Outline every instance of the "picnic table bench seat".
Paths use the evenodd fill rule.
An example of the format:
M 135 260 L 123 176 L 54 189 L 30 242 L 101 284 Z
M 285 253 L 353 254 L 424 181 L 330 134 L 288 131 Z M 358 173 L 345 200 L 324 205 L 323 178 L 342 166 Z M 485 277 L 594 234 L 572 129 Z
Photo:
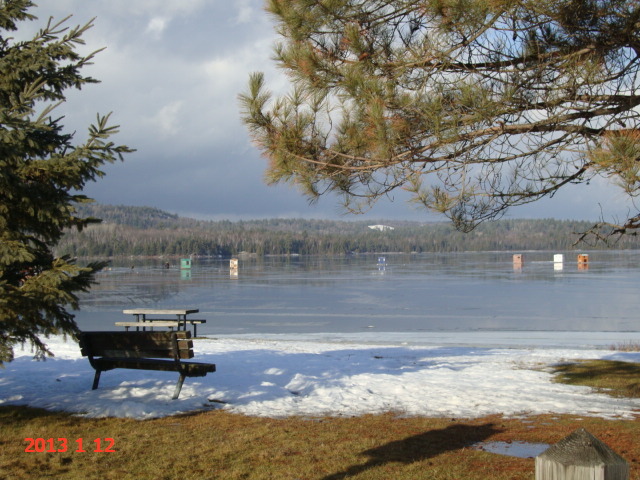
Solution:
M 215 364 L 186 361 L 194 357 L 193 346 L 190 331 L 162 331 L 158 332 L 136 331 L 126 332 L 82 332 L 79 339 L 82 355 L 87 356 L 91 365 L 96 370 L 92 389 L 97 389 L 100 378 L 102 372 L 118 368 L 169 371 L 179 372 L 179 378 L 174 392 L 173 399 L 178 399 L 185 377 L 206 376 L 207 373 L 216 371 Z
M 180 328 L 180 322 L 176 321 L 166 320 L 153 320 L 148 322 L 129 321 L 115 322 L 115 325 L 125 327 L 126 332 L 130 327 L 143 328 L 163 327 L 170 328 Z
M 175 328 L 179 330 L 182 326 L 185 331 L 187 323 L 193 327 L 194 337 L 197 337 L 197 326 L 206 323 L 206 319 L 185 319 L 179 320 L 157 319 L 146 319 L 143 321 L 123 321 L 115 322 L 115 326 L 124 327 L 126 332 L 133 326 L 137 330 L 142 329 L 144 330 L 148 328 L 152 329 L 155 327 L 163 327 L 171 329 Z

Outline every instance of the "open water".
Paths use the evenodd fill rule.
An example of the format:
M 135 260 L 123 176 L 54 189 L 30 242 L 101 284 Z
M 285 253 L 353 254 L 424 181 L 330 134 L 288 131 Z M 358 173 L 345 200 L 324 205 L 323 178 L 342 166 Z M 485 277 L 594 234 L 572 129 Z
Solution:
M 182 269 L 175 259 L 169 269 L 164 266 L 166 260 L 117 262 L 98 276 L 99 284 L 83 297 L 76 318 L 81 329 L 90 330 L 114 329 L 114 321 L 133 320 L 121 312 L 128 308 L 198 308 L 200 312 L 192 317 L 208 320 L 197 332 L 204 335 L 275 334 L 307 335 L 311 334 L 380 332 L 413 334 L 424 332 L 521 332 L 524 336 L 542 332 L 640 332 L 639 311 L 640 251 L 591 251 L 587 267 L 577 263 L 578 252 L 524 252 L 522 267 L 514 265 L 512 252 L 425 254 L 398 254 L 240 258 L 237 275 L 230 271 L 229 259 L 193 259 L 191 269 Z M 555 253 L 564 254 L 563 264 L 553 263 Z

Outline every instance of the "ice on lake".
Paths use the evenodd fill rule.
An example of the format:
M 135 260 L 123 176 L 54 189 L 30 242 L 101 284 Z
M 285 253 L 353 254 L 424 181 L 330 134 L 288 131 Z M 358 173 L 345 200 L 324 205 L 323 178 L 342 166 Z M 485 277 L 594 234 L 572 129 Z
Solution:
M 502 336 L 505 341 L 520 343 L 534 337 L 555 338 L 550 332 L 577 332 L 576 343 L 592 332 L 606 332 L 601 341 L 616 341 L 615 332 L 637 332 L 638 286 L 640 279 L 640 251 L 592 251 L 587 265 L 577 264 L 577 252 L 523 252 L 523 265 L 514 264 L 512 252 L 425 254 L 384 254 L 384 262 L 380 261 L 381 255 L 254 257 L 240 258 L 237 274 L 229 270 L 229 259 L 194 258 L 190 269 L 180 269 L 180 261 L 172 261 L 170 268 L 163 268 L 167 260 L 114 262 L 112 268 L 99 274 L 98 283 L 82 301 L 82 310 L 76 313 L 79 325 L 85 330 L 111 329 L 115 321 L 127 320 L 121 310 L 128 308 L 199 308 L 198 318 L 206 318 L 208 323 L 197 330 L 201 335 L 307 335 L 349 339 L 355 335 L 359 341 L 368 337 L 431 342 L 444 332 L 465 343 L 471 333 L 478 341 L 491 343 Z M 565 262 L 559 265 L 554 260 L 561 253 Z

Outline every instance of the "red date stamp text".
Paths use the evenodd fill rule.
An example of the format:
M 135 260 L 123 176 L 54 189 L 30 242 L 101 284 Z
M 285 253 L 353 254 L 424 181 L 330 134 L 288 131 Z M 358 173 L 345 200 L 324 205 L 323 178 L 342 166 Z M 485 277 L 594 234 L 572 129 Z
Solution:
M 85 445 L 84 439 L 80 438 L 70 441 L 65 437 L 43 439 L 45 438 L 28 438 L 23 439 L 27 444 L 24 452 L 31 453 L 59 453 L 70 452 L 83 453 L 87 452 L 100 453 L 115 453 L 115 440 L 112 438 L 96 438 L 93 442 L 89 442 Z

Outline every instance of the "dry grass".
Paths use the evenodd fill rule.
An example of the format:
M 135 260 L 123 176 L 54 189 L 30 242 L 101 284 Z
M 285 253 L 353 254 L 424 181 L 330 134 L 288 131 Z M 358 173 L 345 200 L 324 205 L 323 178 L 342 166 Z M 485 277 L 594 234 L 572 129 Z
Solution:
M 519 441 L 553 444 L 580 427 L 585 427 L 629 461 L 632 469 L 632 479 L 640 479 L 640 423 L 632 421 L 616 421 L 568 416 L 541 416 L 513 419 L 494 416 L 471 420 L 439 418 L 400 418 L 392 414 L 350 418 L 290 419 L 271 419 L 250 417 L 217 411 L 145 421 L 121 419 L 83 419 L 66 414 L 21 407 L 0 407 L 0 478 L 15 480 L 40 478 L 89 479 L 305 479 L 336 480 L 349 478 L 362 479 L 489 479 L 533 479 L 534 460 L 494 454 L 471 448 L 472 443 L 486 441 Z M 25 437 L 55 438 L 84 439 L 86 453 L 25 453 Z M 95 453 L 90 451 L 93 438 L 115 438 L 115 453 Z
M 606 393 L 613 396 L 640 398 L 640 365 L 635 363 L 605 360 L 582 360 L 582 361 L 554 366 L 552 370 L 556 375 L 556 381 L 569 384 L 587 386 L 591 387 L 602 393 Z
M 553 415 L 512 418 L 493 416 L 476 419 L 426 418 L 419 417 L 403 418 L 393 414 L 373 415 L 351 418 L 298 418 L 276 419 L 250 417 L 215 411 L 144 421 L 125 419 L 85 419 L 68 414 L 21 407 L 0 407 L 0 480 L 21 480 L 37 478 L 92 479 L 216 479 L 339 480 L 348 478 L 379 480 L 428 478 L 432 480 L 505 480 L 532 479 L 534 475 L 534 460 L 490 453 L 470 447 L 475 443 L 497 441 L 554 444 L 580 427 L 584 427 L 628 461 L 631 468 L 631 480 L 640 480 L 640 422 L 633 420 L 604 420 L 599 418 Z M 585 361 L 556 367 L 558 381 L 589 386 L 619 395 L 638 396 L 638 365 L 621 362 Z M 69 451 L 49 453 L 25 453 L 27 437 L 49 439 L 67 438 Z M 115 453 L 93 452 L 95 438 L 114 438 Z M 83 438 L 85 453 L 74 452 L 78 438 Z
M 630 341 L 614 344 L 610 348 L 611 350 L 627 352 L 640 352 L 640 342 Z

